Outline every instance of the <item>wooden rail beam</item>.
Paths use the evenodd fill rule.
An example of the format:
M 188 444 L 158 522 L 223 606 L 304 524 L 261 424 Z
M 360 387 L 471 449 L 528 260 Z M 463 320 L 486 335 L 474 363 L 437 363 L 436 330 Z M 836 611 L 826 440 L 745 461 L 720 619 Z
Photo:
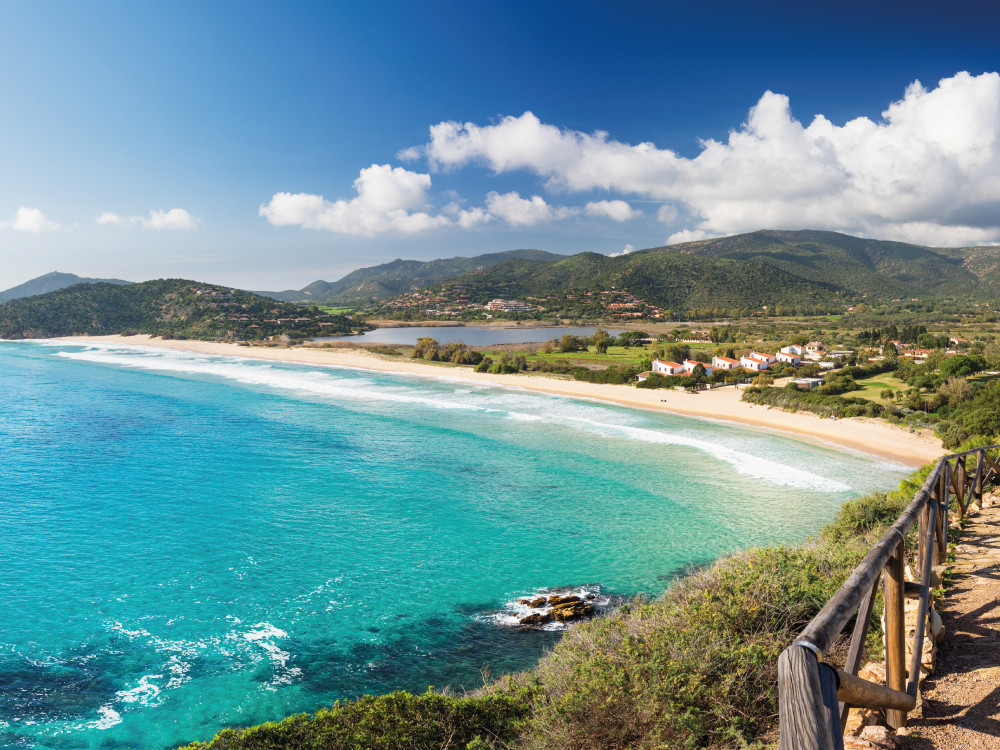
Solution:
M 893 690 L 885 686 L 869 682 L 839 669 L 837 672 L 839 680 L 838 698 L 853 707 L 881 710 L 894 710 L 906 713 L 914 709 L 916 704 L 916 698 L 904 692 Z
M 807 648 L 793 645 L 781 653 L 778 664 L 780 726 L 779 731 L 781 750 L 843 750 L 843 735 L 839 720 L 835 715 L 836 703 L 836 673 L 829 667 L 821 671 L 815 654 Z M 833 711 L 829 710 L 825 699 L 832 699 Z

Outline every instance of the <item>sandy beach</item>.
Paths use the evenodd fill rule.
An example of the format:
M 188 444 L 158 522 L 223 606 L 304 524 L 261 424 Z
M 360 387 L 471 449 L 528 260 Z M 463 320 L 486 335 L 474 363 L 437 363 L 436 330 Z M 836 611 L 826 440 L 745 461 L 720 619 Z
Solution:
M 695 393 L 654 389 L 638 389 L 628 385 L 595 384 L 531 374 L 499 375 L 476 373 L 470 367 L 458 367 L 415 360 L 384 357 L 356 349 L 307 347 L 279 348 L 239 346 L 235 344 L 186 340 L 164 340 L 144 335 L 130 336 L 80 336 L 61 339 L 73 343 L 101 342 L 137 346 L 149 346 L 207 354 L 331 366 L 337 366 L 434 378 L 459 379 L 477 383 L 601 401 L 624 406 L 757 426 L 888 458 L 915 467 L 933 461 L 947 452 L 930 430 L 914 431 L 872 419 L 823 419 L 810 413 L 792 412 L 741 402 L 741 391 L 731 387 Z

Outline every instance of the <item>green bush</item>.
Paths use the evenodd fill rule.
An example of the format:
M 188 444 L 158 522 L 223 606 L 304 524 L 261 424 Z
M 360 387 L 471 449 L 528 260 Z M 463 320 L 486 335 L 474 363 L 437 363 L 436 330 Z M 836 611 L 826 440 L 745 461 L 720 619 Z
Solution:
M 426 748 L 487 748 L 512 742 L 527 718 L 532 690 L 521 688 L 505 693 L 494 693 L 478 697 L 456 698 L 430 692 L 417 696 L 403 691 L 381 696 L 365 696 L 355 701 L 339 702 L 312 715 L 298 714 L 276 723 L 270 722 L 243 730 L 226 729 L 207 743 L 193 743 L 180 750 L 389 750 L 422 750 Z

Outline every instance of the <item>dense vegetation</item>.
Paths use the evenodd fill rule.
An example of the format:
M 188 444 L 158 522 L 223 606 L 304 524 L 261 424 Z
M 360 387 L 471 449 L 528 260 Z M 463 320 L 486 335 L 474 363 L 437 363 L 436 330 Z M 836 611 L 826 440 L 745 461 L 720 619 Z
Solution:
M 82 334 L 93 335 L 139 333 L 171 337 L 185 337 L 213 340 L 262 340 L 270 336 L 298 338 L 323 334 L 347 333 L 364 325 L 347 318 L 268 299 L 248 292 L 186 280 L 168 279 L 125 285 L 103 283 L 75 285 L 42 295 L 14 300 L 0 305 L 0 339 L 41 338 Z
M 209 742 L 190 745 L 187 750 L 278 750 L 282 748 L 327 748 L 331 750 L 454 748 L 503 748 L 607 750 L 641 747 L 701 748 L 742 746 L 773 738 L 777 711 L 776 658 L 800 629 L 813 617 L 918 490 L 930 467 L 903 481 L 896 492 L 874 494 L 845 504 L 834 521 L 805 546 L 756 549 L 734 555 L 678 581 L 657 601 L 636 601 L 610 615 L 573 627 L 535 670 L 505 677 L 462 699 L 428 693 L 418 697 L 404 693 L 340 703 L 313 716 L 303 715 L 245 730 L 226 730 Z M 870 656 L 881 649 L 877 626 L 867 642 Z M 832 651 L 834 661 L 844 650 L 843 643 Z
M 421 310 L 452 305 L 450 314 L 470 317 L 474 307 L 494 298 L 527 300 L 549 316 L 595 318 L 608 314 L 608 309 L 594 293 L 613 291 L 632 296 L 642 302 L 636 309 L 650 311 L 667 319 L 713 319 L 769 313 L 802 316 L 847 311 L 924 309 L 929 313 L 951 309 L 968 310 L 977 302 L 995 299 L 1000 291 L 1000 251 L 994 248 L 932 249 L 904 243 L 862 239 L 830 231 L 767 231 L 644 250 L 617 257 L 588 253 L 545 259 L 518 257 L 443 280 L 428 287 L 426 297 L 390 300 L 373 310 L 396 317 L 418 316 Z M 510 317 L 527 318 L 531 313 L 511 313 Z

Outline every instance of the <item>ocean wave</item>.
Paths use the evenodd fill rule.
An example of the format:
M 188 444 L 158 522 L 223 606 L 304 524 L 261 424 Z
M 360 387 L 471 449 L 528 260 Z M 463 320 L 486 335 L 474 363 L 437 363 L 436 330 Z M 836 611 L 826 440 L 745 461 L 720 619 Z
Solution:
M 272 639 L 288 638 L 288 633 L 266 622 L 254 624 L 255 629 L 244 633 L 243 637 L 248 641 L 260 647 L 267 655 L 275 667 L 275 675 L 268 687 L 269 690 L 276 690 L 277 686 L 289 684 L 302 675 L 302 670 L 297 667 L 289 667 L 288 663 L 291 658 L 291 654 L 274 643 Z
M 609 415 L 603 406 L 557 396 L 506 391 L 490 387 L 457 387 L 438 393 L 410 382 L 398 384 L 384 382 L 391 377 L 384 374 L 381 380 L 364 377 L 339 375 L 343 368 L 325 367 L 321 370 L 272 365 L 249 359 L 116 344 L 88 345 L 84 351 L 60 351 L 56 355 L 70 359 L 144 369 L 150 371 L 205 375 L 227 379 L 249 385 L 322 396 L 339 400 L 402 403 L 421 406 L 436 410 L 455 410 L 491 415 L 523 423 L 543 423 L 608 438 L 695 449 L 730 465 L 737 473 L 774 484 L 819 491 L 846 492 L 852 488 L 843 482 L 776 460 L 736 449 L 722 443 L 664 430 L 630 424 L 624 409 Z M 437 388 L 444 386 L 438 379 Z
M 98 710 L 99 718 L 86 724 L 85 728 L 91 729 L 104 730 L 110 729 L 118 724 L 122 721 L 121 715 L 110 705 L 103 705 Z

